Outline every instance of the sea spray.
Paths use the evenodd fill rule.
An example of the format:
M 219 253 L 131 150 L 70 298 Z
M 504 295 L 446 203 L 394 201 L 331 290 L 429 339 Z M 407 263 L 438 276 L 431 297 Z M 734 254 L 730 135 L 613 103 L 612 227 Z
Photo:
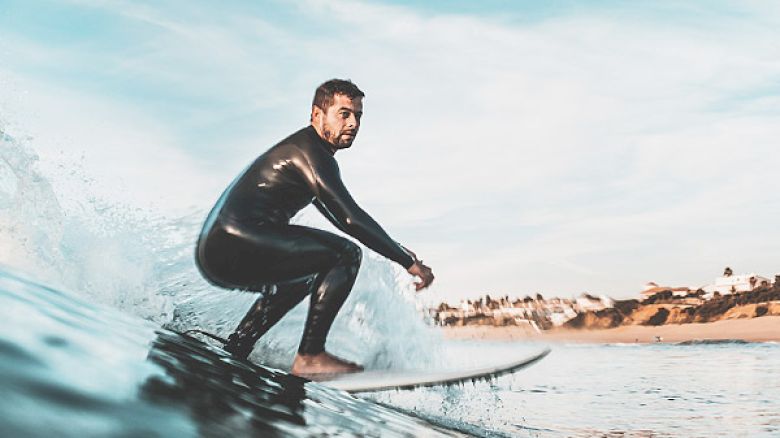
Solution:
M 35 140 L 6 132 L 0 126 L 2 145 L 0 154 L 0 263 L 28 273 L 31 277 L 75 291 L 84 297 L 174 329 L 202 328 L 225 336 L 233 330 L 257 296 L 253 293 L 224 290 L 208 284 L 194 266 L 194 245 L 207 210 L 194 208 L 183 215 L 169 217 L 163 212 L 134 208 L 124 203 L 119 192 L 115 199 L 103 199 L 94 194 L 93 185 L 100 184 L 80 168 L 77 160 L 59 168 L 64 171 L 43 175 L 37 168 L 38 157 L 31 146 Z M 352 293 L 335 321 L 327 347 L 337 353 L 366 364 L 370 368 L 415 368 L 436 366 L 436 348 L 441 338 L 423 322 L 422 316 L 415 307 L 408 273 L 365 249 L 364 262 Z M 282 368 L 288 367 L 299 341 L 309 302 L 305 300 L 260 341 L 252 357 L 256 360 Z M 304 213 L 296 222 L 305 223 L 307 219 Z
M 62 239 L 63 227 L 63 218 L 59 204 L 48 181 L 37 172 L 36 167 L 38 156 L 22 141 L 18 141 L 7 133 L 4 125 L 0 123 L 0 262 L 27 271 L 36 273 L 39 278 L 46 280 L 56 279 L 62 275 L 57 262 L 63 259 L 58 243 Z
M 394 369 L 431 367 L 435 365 L 436 353 L 439 338 L 438 334 L 425 324 L 421 315 L 414 306 L 414 298 L 403 292 L 407 273 L 401 274 L 382 257 L 369 252 L 365 257 L 354 288 L 335 321 L 328 340 L 327 348 L 335 353 L 360 362 L 370 369 Z M 260 342 L 255 354 L 260 357 L 284 358 L 289 363 L 298 344 L 308 309 L 308 299 L 299 306 L 264 338 Z
M 30 146 L 32 139 L 18 140 L 0 127 L 0 174 L 2 191 L 0 197 L 0 263 L 28 273 L 32 278 L 72 290 L 96 302 L 111 305 L 157 322 L 171 312 L 172 301 L 160 297 L 153 273 L 156 249 L 154 230 L 159 219 L 146 218 L 140 213 L 92 196 L 79 171 L 75 169 L 52 180 L 51 176 L 42 174 L 37 167 L 38 157 Z M 59 193 L 55 193 L 54 185 L 60 186 Z

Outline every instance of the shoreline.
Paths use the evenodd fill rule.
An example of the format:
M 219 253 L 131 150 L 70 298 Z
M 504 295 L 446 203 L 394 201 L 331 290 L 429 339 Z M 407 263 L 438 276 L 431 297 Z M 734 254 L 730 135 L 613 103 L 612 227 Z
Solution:
M 747 319 L 731 319 L 705 323 L 673 324 L 654 326 L 629 325 L 606 329 L 573 329 L 557 328 L 537 333 L 529 326 L 470 326 L 442 327 L 445 338 L 459 340 L 526 341 L 587 343 L 658 343 L 656 337 L 660 337 L 660 342 L 671 343 L 700 340 L 743 340 L 749 342 L 780 342 L 780 316 L 765 316 Z

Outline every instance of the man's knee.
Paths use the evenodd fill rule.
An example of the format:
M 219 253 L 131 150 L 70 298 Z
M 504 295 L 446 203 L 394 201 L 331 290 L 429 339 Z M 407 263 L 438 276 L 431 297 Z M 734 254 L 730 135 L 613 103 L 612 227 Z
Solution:
M 349 240 L 345 240 L 344 248 L 343 248 L 341 256 L 342 256 L 342 263 L 353 266 L 359 267 L 362 260 L 362 251 L 360 247 L 356 244 Z

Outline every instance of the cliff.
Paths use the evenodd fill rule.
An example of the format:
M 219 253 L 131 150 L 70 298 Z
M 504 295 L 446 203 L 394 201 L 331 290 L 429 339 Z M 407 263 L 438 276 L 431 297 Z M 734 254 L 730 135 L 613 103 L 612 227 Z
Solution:
M 750 291 L 715 297 L 709 300 L 705 300 L 694 294 L 684 298 L 675 298 L 670 291 L 662 291 L 641 302 L 634 300 L 616 301 L 614 307 L 600 310 L 583 312 L 565 323 L 564 327 L 576 329 L 600 329 L 617 327 L 623 325 L 640 325 L 657 326 L 667 324 L 702 323 L 730 319 L 759 317 L 770 315 L 780 315 L 780 287 L 766 286 Z

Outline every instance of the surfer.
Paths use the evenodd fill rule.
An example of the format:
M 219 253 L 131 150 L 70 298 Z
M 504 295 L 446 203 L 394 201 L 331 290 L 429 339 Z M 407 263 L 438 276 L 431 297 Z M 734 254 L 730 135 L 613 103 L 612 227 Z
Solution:
M 300 210 L 311 203 L 336 227 L 378 253 L 404 267 L 411 275 L 420 278 L 414 283 L 417 291 L 429 286 L 434 278 L 431 270 L 412 252 L 395 241 L 354 201 L 341 179 L 335 153 L 351 146 L 358 132 L 363 111 L 362 99 L 365 95 L 352 81 L 333 79 L 322 84 L 316 90 L 311 109 L 310 125 L 292 134 L 255 159 L 227 188 L 209 214 L 199 238 L 196 253 L 197 264 L 204 277 L 213 284 L 221 287 L 259 292 L 260 296 L 228 339 L 224 349 L 237 357 L 247 358 L 259 338 L 306 296 L 310 295 L 310 305 L 301 341 L 292 366 L 292 374 L 307 375 L 361 371 L 363 367 L 325 352 L 325 342 L 333 320 L 353 287 L 361 261 L 361 248 L 352 241 L 319 229 L 289 224 L 290 219 Z

